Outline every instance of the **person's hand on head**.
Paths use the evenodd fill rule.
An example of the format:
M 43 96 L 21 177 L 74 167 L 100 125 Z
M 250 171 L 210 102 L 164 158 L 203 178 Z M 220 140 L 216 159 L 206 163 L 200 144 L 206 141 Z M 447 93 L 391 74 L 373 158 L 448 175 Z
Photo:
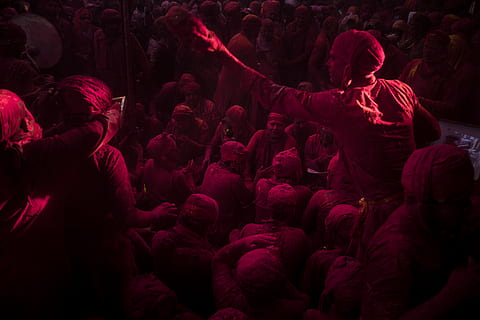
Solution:
M 277 240 L 277 237 L 273 234 L 258 234 L 260 235 L 256 235 L 250 236 L 245 238 L 248 243 L 248 244 L 251 249 L 266 248 L 275 244 Z
M 176 205 L 174 203 L 164 202 L 152 210 L 152 213 L 154 213 L 154 218 L 153 225 L 162 229 L 166 228 L 171 227 L 176 223 L 178 212 Z

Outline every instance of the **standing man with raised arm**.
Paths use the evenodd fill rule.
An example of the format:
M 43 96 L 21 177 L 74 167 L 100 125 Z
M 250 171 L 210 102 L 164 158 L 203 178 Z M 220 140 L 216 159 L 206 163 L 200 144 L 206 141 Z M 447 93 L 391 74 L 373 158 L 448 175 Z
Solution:
M 362 213 L 357 228 L 357 235 L 351 252 L 360 247 L 359 257 L 363 256 L 362 252 L 375 232 L 395 208 L 400 205 L 403 198 L 400 179 L 403 166 L 409 156 L 416 147 L 416 139 L 431 141 L 439 138 L 440 130 L 437 121 L 421 106 L 411 88 L 401 81 L 378 79 L 374 75 L 381 67 L 385 57 L 382 47 L 374 37 L 367 32 L 352 30 L 340 34 L 333 43 L 328 64 L 331 80 L 338 88 L 322 92 L 310 93 L 278 85 L 242 63 L 228 51 L 217 37 L 187 13 L 183 13 L 169 23 L 170 28 L 182 41 L 188 41 L 199 50 L 218 52 L 222 58 L 236 64 L 241 71 L 243 89 L 247 91 L 267 109 L 293 117 L 314 120 L 330 128 L 338 141 L 340 158 L 354 185 L 362 197 Z

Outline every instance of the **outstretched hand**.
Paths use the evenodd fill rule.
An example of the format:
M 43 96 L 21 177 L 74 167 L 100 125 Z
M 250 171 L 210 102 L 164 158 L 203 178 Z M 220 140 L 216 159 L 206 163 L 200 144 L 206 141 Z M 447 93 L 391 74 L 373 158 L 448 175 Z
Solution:
M 220 40 L 215 34 L 207 28 L 203 22 L 194 16 L 187 10 L 178 6 L 170 8 L 165 17 L 165 21 L 169 29 L 180 41 L 194 50 L 200 52 L 219 52 L 228 53 L 228 51 Z

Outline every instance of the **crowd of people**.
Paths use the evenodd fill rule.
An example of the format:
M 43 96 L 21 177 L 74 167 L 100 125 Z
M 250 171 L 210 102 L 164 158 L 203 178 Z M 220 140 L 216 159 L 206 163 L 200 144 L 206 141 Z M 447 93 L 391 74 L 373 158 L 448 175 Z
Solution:
M 260 1 L 54 0 L 0 0 L 0 317 L 7 319 L 286 319 L 322 320 L 327 319 L 468 319 L 480 317 L 480 199 L 469 154 L 459 147 L 435 142 L 441 137 L 439 119 L 480 124 L 480 12 L 477 1 L 375 0 Z M 32 19 L 53 27 L 61 40 L 62 53 L 55 65 L 44 68 L 37 58 L 48 48 L 33 47 L 31 36 L 55 40 L 24 25 Z

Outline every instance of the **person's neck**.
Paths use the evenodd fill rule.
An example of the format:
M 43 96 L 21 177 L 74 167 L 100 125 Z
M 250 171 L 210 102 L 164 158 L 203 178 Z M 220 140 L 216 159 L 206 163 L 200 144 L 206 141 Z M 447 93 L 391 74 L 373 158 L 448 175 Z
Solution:
M 352 81 L 349 87 L 362 87 L 371 85 L 375 83 L 376 82 L 376 78 L 375 75 L 371 74 L 366 76 L 356 77 L 352 78 Z

